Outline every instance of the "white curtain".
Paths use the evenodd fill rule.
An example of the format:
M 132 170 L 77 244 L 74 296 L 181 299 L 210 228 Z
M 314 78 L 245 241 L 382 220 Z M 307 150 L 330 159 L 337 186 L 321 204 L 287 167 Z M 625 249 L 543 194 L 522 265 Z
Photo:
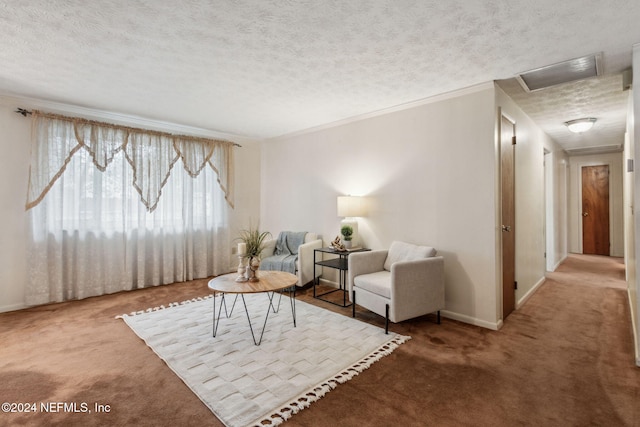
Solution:
M 52 117 L 34 117 L 34 124 L 28 212 L 30 222 L 29 257 L 29 281 L 26 292 L 26 301 L 30 305 L 69 300 L 206 277 L 226 272 L 230 264 L 230 244 L 227 220 L 232 205 L 229 199 L 231 159 L 219 150 L 228 148 L 221 144 L 211 144 L 158 133 L 150 134 L 82 121 L 78 122 Z

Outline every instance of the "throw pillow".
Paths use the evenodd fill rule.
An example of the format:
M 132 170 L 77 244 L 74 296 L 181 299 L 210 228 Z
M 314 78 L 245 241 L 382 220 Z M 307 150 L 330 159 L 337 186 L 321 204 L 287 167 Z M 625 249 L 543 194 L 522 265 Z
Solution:
M 387 257 L 384 264 L 384 269 L 390 272 L 392 263 L 403 261 L 409 261 L 421 259 L 434 256 L 436 255 L 436 251 L 433 247 L 421 246 L 398 241 L 393 241 L 388 251 Z

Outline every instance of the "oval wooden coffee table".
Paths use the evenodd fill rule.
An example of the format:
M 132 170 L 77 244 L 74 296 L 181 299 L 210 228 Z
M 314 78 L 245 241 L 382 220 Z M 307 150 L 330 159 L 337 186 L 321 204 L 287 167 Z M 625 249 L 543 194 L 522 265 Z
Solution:
M 255 345 L 260 345 L 266 326 L 270 311 L 277 313 L 279 309 L 282 296 L 281 291 L 289 291 L 290 300 L 294 327 L 296 327 L 295 298 L 295 291 L 297 280 L 297 276 L 287 272 L 275 271 L 265 271 L 259 270 L 255 273 L 259 281 L 253 282 L 236 282 L 237 273 L 232 273 L 216 277 L 209 281 L 208 286 L 214 292 L 213 305 L 213 337 L 215 337 L 220 320 L 223 305 L 228 319 L 232 314 L 239 294 L 241 298 L 244 306 L 252 336 Z M 244 294 L 267 293 L 269 303 L 259 340 L 256 339 L 250 317 L 245 300 Z M 231 310 L 227 310 L 225 294 L 236 294 Z M 221 303 L 216 316 L 216 302 L 215 293 L 222 293 Z M 273 302 L 275 292 L 279 292 L 280 297 L 276 307 Z

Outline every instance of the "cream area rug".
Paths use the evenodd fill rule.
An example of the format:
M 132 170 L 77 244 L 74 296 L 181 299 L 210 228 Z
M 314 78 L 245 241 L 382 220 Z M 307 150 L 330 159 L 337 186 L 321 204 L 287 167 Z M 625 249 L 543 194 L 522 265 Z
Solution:
M 212 326 L 213 296 L 120 316 L 126 323 L 185 383 L 213 412 L 227 426 L 276 426 L 320 398 L 338 385 L 352 378 L 395 349 L 411 337 L 392 334 L 386 335 L 382 329 L 343 315 L 299 301 L 295 302 L 297 326 L 294 327 L 289 297 L 284 295 L 277 313 L 270 311 L 261 346 L 254 345 L 244 305 L 239 297 L 229 319 L 223 313 L 214 339 Z M 260 335 L 269 301 L 266 294 L 244 295 L 255 333 Z M 227 309 L 231 309 L 234 295 L 226 295 Z M 216 311 L 220 306 L 222 296 L 216 296 Z M 278 295 L 273 304 L 278 309 Z

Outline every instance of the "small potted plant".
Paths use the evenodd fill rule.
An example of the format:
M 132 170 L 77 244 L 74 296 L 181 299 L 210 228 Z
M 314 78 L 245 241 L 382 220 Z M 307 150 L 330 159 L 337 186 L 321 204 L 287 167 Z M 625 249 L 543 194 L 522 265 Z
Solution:
M 350 249 L 352 246 L 352 241 L 353 229 L 351 226 L 347 225 L 343 225 L 341 228 L 341 233 L 343 237 L 344 243 L 345 248 Z

